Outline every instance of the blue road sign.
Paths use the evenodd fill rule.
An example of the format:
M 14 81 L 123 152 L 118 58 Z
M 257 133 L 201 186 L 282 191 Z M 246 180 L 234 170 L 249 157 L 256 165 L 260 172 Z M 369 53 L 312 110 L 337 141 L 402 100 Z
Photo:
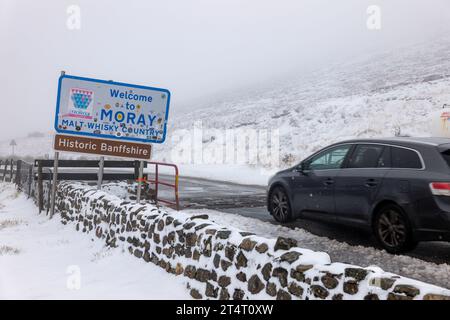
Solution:
M 165 142 L 170 100 L 170 92 L 165 89 L 108 81 L 67 75 L 62 75 L 59 79 L 55 121 L 55 130 L 59 133 L 148 143 L 161 143 Z

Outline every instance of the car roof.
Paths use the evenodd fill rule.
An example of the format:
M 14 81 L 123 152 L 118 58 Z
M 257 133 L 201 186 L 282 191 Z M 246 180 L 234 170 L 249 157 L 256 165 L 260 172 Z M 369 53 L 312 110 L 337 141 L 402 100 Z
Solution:
M 381 138 L 359 139 L 355 139 L 343 141 L 338 144 L 347 143 L 381 143 L 401 145 L 425 145 L 438 146 L 446 144 L 450 144 L 450 138 L 438 137 L 390 137 L 386 138 Z

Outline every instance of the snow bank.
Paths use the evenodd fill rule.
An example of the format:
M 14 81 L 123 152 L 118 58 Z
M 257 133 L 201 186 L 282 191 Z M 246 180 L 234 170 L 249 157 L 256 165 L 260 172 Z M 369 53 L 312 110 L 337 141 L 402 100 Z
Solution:
M 386 272 L 376 267 L 363 268 L 347 264 L 331 263 L 329 256 L 325 253 L 299 248 L 295 240 L 286 238 L 269 239 L 219 225 L 209 220 L 207 215 L 189 215 L 177 212 L 168 212 L 149 204 L 133 204 L 101 191 L 79 184 L 61 183 L 58 188 L 57 206 L 63 224 L 73 224 L 75 229 L 92 235 L 103 240 L 109 247 L 121 247 L 139 259 L 156 264 L 170 273 L 186 277 L 191 296 L 198 299 L 206 298 L 219 299 L 386 299 L 394 300 L 415 299 L 450 299 L 450 291 L 441 288 Z
M 37 214 L 37 207 L 25 194 L 18 192 L 13 183 L 0 183 L 0 300 L 7 299 L 112 299 L 190 299 L 189 292 L 185 290 L 186 282 L 185 277 L 177 277 L 152 264 L 150 265 L 120 250 L 107 247 L 100 241 L 93 241 L 85 234 L 75 231 L 72 225 L 62 225 L 59 219 L 50 219 L 43 214 Z

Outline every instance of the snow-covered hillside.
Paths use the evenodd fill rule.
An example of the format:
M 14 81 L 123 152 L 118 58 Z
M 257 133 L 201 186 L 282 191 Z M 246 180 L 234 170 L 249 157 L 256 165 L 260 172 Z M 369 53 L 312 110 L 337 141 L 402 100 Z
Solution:
M 429 121 L 431 113 L 450 101 L 450 62 L 447 58 L 450 53 L 450 39 L 440 39 L 439 41 L 410 47 L 365 58 L 355 62 L 325 68 L 314 73 L 299 77 L 263 90 L 250 92 L 249 94 L 232 98 L 199 110 L 177 115 L 171 122 L 172 130 L 189 129 L 196 120 L 202 120 L 202 128 L 238 128 L 269 129 L 276 128 L 280 130 L 280 157 L 292 154 L 291 161 L 296 161 L 316 150 L 330 143 L 347 138 L 362 137 L 391 136 L 400 129 L 401 134 L 420 136 L 430 135 Z M 207 145 L 212 139 L 207 136 L 202 139 Z M 167 154 L 170 147 L 168 143 L 163 154 Z
M 217 143 L 215 133 L 209 129 L 248 129 L 265 130 L 278 129 L 280 134 L 279 147 L 279 166 L 286 167 L 324 146 L 343 139 L 361 137 L 392 136 L 396 133 L 415 136 L 427 136 L 431 134 L 430 124 L 431 114 L 436 111 L 445 104 L 450 104 L 450 39 L 440 39 L 435 41 L 362 58 L 346 63 L 326 67 L 307 74 L 298 74 L 294 77 L 246 92 L 228 96 L 219 101 L 210 103 L 185 112 L 177 112 L 177 106 L 172 104 L 168 138 L 165 144 L 155 146 L 154 159 L 181 163 L 180 158 L 174 159 L 172 151 L 174 145 L 172 138 L 184 129 L 192 130 L 195 122 L 200 120 L 203 130 L 202 142 L 206 149 L 211 143 Z M 42 138 L 27 138 L 17 139 L 16 155 L 31 157 L 51 155 L 52 136 L 50 135 Z M 213 172 L 216 178 L 227 178 L 228 174 L 223 177 L 217 172 L 217 166 L 202 171 L 200 169 L 209 167 L 197 162 L 193 164 L 192 158 L 185 161 L 183 173 L 194 173 L 198 176 L 210 177 Z M 0 155 L 4 157 L 12 153 L 8 141 L 2 141 L 0 145 Z M 246 182 L 245 174 L 235 174 L 227 180 Z M 219 168 L 229 167 L 236 173 L 235 163 L 227 162 Z M 78 158 L 78 155 L 65 154 L 63 157 Z M 258 180 L 263 184 L 268 174 L 262 173 L 264 177 Z M 254 170 L 242 169 L 246 172 L 254 174 Z M 263 167 L 260 162 L 252 167 Z

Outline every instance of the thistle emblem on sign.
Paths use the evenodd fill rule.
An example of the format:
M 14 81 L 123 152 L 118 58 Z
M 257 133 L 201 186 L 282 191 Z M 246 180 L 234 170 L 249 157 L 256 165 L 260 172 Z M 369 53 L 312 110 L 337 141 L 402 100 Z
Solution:
M 92 118 L 91 114 L 93 105 L 94 92 L 89 90 L 78 88 L 71 88 L 70 90 L 69 111 L 68 116 L 71 117 L 81 118 L 88 119 Z
M 93 93 L 94 92 L 86 90 L 80 89 L 76 89 L 72 88 L 71 91 L 71 99 L 75 108 L 80 109 L 86 110 L 89 106 L 92 101 Z

